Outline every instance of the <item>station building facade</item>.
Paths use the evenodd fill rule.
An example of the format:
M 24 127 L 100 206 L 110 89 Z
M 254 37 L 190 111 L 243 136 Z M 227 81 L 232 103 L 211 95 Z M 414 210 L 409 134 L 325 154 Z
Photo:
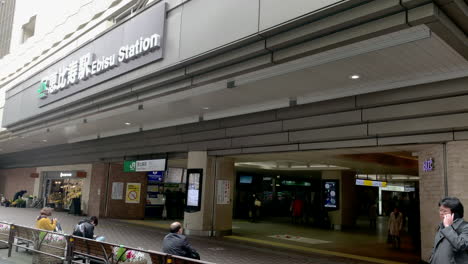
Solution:
M 11 15 L 0 24 L 6 31 L 0 64 L 0 86 L 2 97 L 2 131 L 0 137 L 0 192 L 12 197 L 14 190 L 25 189 L 39 198 L 65 177 L 67 188 L 80 188 L 81 208 L 85 214 L 105 217 L 139 219 L 144 217 L 148 185 L 145 172 L 125 171 L 125 161 L 166 159 L 167 167 L 202 169 L 203 181 L 198 211 L 184 213 L 184 226 L 189 234 L 220 235 L 231 232 L 233 188 L 219 187 L 219 183 L 235 186 L 234 156 L 263 153 L 296 152 L 333 149 L 410 146 L 418 158 L 422 245 L 422 260 L 428 259 L 438 218 L 437 201 L 447 195 L 457 196 L 466 204 L 468 200 L 465 162 L 468 142 L 468 2 L 453 0 L 324 1 L 238 0 L 199 0 L 133 1 L 127 0 L 71 1 L 62 14 L 50 15 L 47 5 L 31 7 L 23 1 L 5 0 L 0 10 Z M 124 198 L 114 199 L 114 183 L 138 184 L 138 201 L 129 203 Z M 347 182 L 345 173 L 326 174 Z M 227 199 L 218 198 L 221 190 L 228 190 Z M 426 166 L 429 159 L 433 164 L 430 169 Z

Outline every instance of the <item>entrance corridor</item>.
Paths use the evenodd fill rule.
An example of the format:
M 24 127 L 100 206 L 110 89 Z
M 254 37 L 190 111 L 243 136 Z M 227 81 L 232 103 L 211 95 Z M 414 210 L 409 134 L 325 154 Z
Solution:
M 232 236 L 225 236 L 226 240 L 249 244 L 257 247 L 278 249 L 278 248 L 290 251 L 320 254 L 335 257 L 342 257 L 351 258 L 360 261 L 368 261 L 374 263 L 404 263 L 415 264 L 420 262 L 420 255 L 419 250 L 414 248 L 410 237 L 405 230 L 402 236 L 401 249 L 392 249 L 391 245 L 386 243 L 387 239 L 387 217 L 378 217 L 377 223 L 377 227 L 374 231 L 369 228 L 369 222 L 365 219 L 358 219 L 356 228 L 352 230 L 339 231 L 320 229 L 297 224 L 293 225 L 289 218 L 273 218 L 263 219 L 257 223 L 252 223 L 246 220 L 233 220 L 233 232 Z M 128 223 L 167 229 L 167 226 L 175 220 L 120 220 Z
M 393 262 L 373 262 L 343 257 L 319 254 L 312 252 L 305 252 L 295 251 L 285 248 L 281 249 L 268 247 L 260 247 L 256 244 L 242 243 L 225 238 L 220 238 L 200 237 L 190 236 L 189 240 L 192 245 L 200 254 L 202 260 L 221 264 L 279 264 L 290 263 L 313 264 L 355 264 L 378 263 L 395 263 Z M 126 221 L 111 219 L 100 219 L 99 224 L 94 231 L 96 235 L 104 235 L 107 241 L 112 243 L 121 244 L 157 251 L 161 251 L 161 246 L 163 238 L 168 232 L 168 221 Z M 36 218 L 39 213 L 39 209 L 23 208 L 10 208 L 0 207 L 0 221 L 5 221 L 27 226 L 33 226 Z M 19 253 L 13 252 L 12 258 L 7 258 L 7 249 L 0 249 L 0 264 L 22 264 L 31 263 L 31 255 L 22 250 Z M 63 228 L 65 233 L 71 233 L 74 225 L 83 217 L 73 216 L 63 212 L 54 212 L 53 217 L 57 217 Z M 147 264 L 151 264 L 150 260 Z

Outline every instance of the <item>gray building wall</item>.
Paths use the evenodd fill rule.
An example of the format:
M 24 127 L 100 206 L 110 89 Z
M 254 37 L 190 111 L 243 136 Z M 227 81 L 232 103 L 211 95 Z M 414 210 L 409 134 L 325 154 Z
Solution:
M 120 160 L 137 156 L 185 153 L 189 151 L 208 151 L 209 155 L 221 156 L 242 154 L 326 149 L 444 142 L 468 139 L 468 77 L 453 80 L 402 88 L 395 90 L 368 94 L 239 116 L 207 121 L 124 135 L 9 154 L 0 156 L 0 168 L 9 168 L 80 163 L 110 160 Z
M 15 4 L 16 0 L 4 0 L 0 2 L 0 59 L 6 55 L 10 52 L 10 47 L 12 31 L 13 21 L 14 16 Z
M 432 3 L 422 6 L 415 5 L 409 9 L 398 0 L 378 1 L 307 1 L 295 1 L 290 3 L 283 1 L 260 1 L 201 0 L 186 2 L 167 11 L 165 53 L 163 60 L 148 64 L 138 69 L 104 82 L 43 107 L 38 107 L 37 88 L 40 78 L 31 78 L 23 83 L 7 91 L 3 126 L 15 131 L 28 127 L 34 129 L 36 125 L 66 117 L 71 119 L 75 114 L 92 113 L 99 109 L 105 109 L 109 106 L 149 100 L 163 89 L 188 89 L 247 73 L 295 59 L 381 35 L 430 22 L 428 26 L 439 25 L 439 8 Z M 281 16 L 277 15 L 277 10 L 284 10 Z M 425 4 L 432 1 L 418 1 L 419 4 Z M 301 10 L 300 6 L 308 7 Z

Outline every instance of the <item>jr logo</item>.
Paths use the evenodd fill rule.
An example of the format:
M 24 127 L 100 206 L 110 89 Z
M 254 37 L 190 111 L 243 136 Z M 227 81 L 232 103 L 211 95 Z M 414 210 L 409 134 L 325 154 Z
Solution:
M 132 170 L 136 170 L 136 162 L 132 162 L 130 165 L 130 169 Z
M 423 163 L 423 170 L 424 172 L 433 171 L 434 169 L 434 162 L 433 158 L 432 158 L 425 160 Z

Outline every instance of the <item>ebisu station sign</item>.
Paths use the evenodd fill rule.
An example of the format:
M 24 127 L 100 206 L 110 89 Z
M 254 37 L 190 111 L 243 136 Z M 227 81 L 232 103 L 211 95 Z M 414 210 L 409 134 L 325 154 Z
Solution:
M 52 65 L 36 76 L 38 78 L 37 93 L 39 100 L 39 108 L 46 105 L 89 88 L 95 85 L 147 64 L 163 58 L 164 27 L 166 12 L 166 5 L 164 2 L 155 5 L 101 35 Z

